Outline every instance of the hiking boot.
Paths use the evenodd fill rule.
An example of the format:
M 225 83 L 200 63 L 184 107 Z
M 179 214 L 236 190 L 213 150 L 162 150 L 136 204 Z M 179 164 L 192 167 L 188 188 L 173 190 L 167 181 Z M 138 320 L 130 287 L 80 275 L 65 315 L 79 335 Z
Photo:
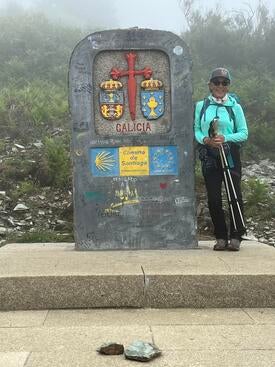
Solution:
M 235 238 L 233 238 L 230 241 L 229 245 L 228 243 L 228 250 L 231 251 L 239 251 L 240 249 L 240 240 Z
M 217 239 L 215 244 L 213 248 L 214 251 L 223 251 L 227 249 L 228 244 L 227 240 L 223 239 Z

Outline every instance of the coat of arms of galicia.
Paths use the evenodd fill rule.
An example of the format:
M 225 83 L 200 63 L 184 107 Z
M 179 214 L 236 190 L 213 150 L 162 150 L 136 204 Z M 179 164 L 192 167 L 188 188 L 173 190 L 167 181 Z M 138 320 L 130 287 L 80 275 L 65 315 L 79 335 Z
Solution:
M 152 79 L 153 70 L 149 66 L 139 70 L 135 68 L 135 63 L 137 58 L 137 54 L 133 52 L 128 52 L 125 56 L 128 65 L 128 69 L 124 70 L 117 68 L 113 68 L 110 72 L 111 79 L 100 84 L 100 109 L 103 117 L 108 120 L 118 120 L 122 116 L 124 109 L 124 95 L 122 90 L 122 84 L 118 79 L 125 77 L 129 80 L 127 80 L 128 101 L 131 120 L 134 121 L 136 117 L 136 103 L 137 85 L 136 76 L 142 76 L 145 78 L 141 83 L 141 89 L 140 93 L 141 99 L 141 109 L 144 116 L 147 120 L 155 120 L 164 114 L 164 94 L 163 83 L 159 80 Z
M 124 96 L 122 88 L 122 83 L 119 81 L 112 80 L 103 81 L 100 85 L 101 90 L 100 93 L 100 110 L 103 117 L 108 120 L 116 120 L 120 119 L 123 114 L 124 108 Z
M 159 80 L 148 79 L 150 80 L 145 80 L 141 82 L 141 88 L 143 89 L 141 92 L 141 106 L 143 115 L 149 120 L 159 119 L 158 118 L 163 115 L 164 111 L 164 96 L 163 83 Z

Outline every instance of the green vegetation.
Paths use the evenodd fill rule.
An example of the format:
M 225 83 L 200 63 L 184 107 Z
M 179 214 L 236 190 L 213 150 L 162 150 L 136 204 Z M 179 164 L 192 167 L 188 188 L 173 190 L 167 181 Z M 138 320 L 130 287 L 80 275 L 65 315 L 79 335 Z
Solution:
M 31 195 L 35 193 L 37 189 L 32 181 L 28 180 L 29 181 L 24 181 L 20 182 L 14 190 L 11 190 L 10 195 L 12 199 L 12 200 L 16 201 L 19 198 L 25 195 Z
M 243 182 L 244 191 L 244 198 L 246 217 L 253 217 L 262 220 L 266 220 L 275 217 L 275 197 L 271 194 L 267 184 L 261 182 L 257 179 L 250 178 L 247 182 Z
M 39 80 L 27 83 L 20 88 L 12 86 L 5 88 L 0 91 L 0 117 L 3 122 L 1 134 L 5 134 L 10 137 L 18 139 L 25 143 L 41 137 L 46 134 L 46 130 L 53 127 L 64 126 L 64 123 L 68 121 L 68 105 L 67 101 L 66 90 L 64 86 L 60 86 L 51 82 Z
M 0 83 L 2 87 L 0 91 L 0 114 L 1 128 L 0 137 L 7 136 L 18 139 L 24 142 L 47 136 L 50 128 L 63 126 L 68 131 L 67 73 L 70 55 L 73 48 L 78 41 L 83 36 L 79 30 L 51 23 L 41 14 L 20 14 L 16 16 L 0 17 L 0 47 L 1 51 L 0 58 L 1 67 L 0 72 Z
M 5 152 L 5 143 L 4 139 L 0 139 L 0 154 L 6 153 Z
M 0 43 L 1 52 L 0 57 L 1 68 L 0 73 L 1 86 L 8 87 L 13 86 L 19 89 L 35 81 L 42 81 L 51 82 L 57 85 L 65 86 L 69 59 L 72 49 L 82 36 L 81 31 L 74 28 L 63 26 L 57 23 L 55 24 L 46 19 L 42 14 L 29 14 L 23 13 L 16 16 L 4 16 L 0 17 L 0 28 L 1 32 Z
M 28 243 L 50 242 L 54 243 L 57 242 L 72 242 L 74 241 L 72 232 L 68 233 L 60 233 L 60 234 L 55 231 L 51 230 L 42 230 L 40 231 L 30 232 L 26 232 L 22 235 L 14 234 L 7 237 L 7 242 Z
M 0 181 L 1 187 L 6 188 L 5 182 L 9 185 L 10 180 L 15 182 L 19 181 L 23 181 L 24 180 L 35 171 L 37 170 L 37 163 L 34 161 L 24 159 L 20 158 L 9 158 L 11 159 L 6 159 L 1 165 L 1 171 L 2 175 L 0 177 Z
M 55 139 L 51 138 L 46 138 L 45 143 L 45 153 L 44 166 L 48 170 L 48 174 L 49 184 L 59 188 L 68 188 L 70 185 L 70 173 L 71 171 L 70 160 L 68 152 L 68 145 L 66 145 L 60 137 Z
M 51 128 L 61 127 L 68 131 L 69 121 L 67 94 L 67 74 L 70 55 L 77 42 L 84 37 L 84 32 L 72 27 L 53 23 L 41 14 L 19 12 L 16 16 L 0 16 L 0 61 L 1 65 L 0 74 L 0 105 L 1 137 L 7 136 L 20 139 L 22 142 L 37 138 L 43 139 L 47 137 Z M 205 14 L 192 10 L 192 6 L 186 14 L 189 27 L 182 36 L 190 46 L 193 62 L 194 101 L 204 97 L 208 92 L 207 81 L 210 70 L 217 66 L 226 66 L 233 72 L 233 91 L 239 95 L 249 123 L 250 139 L 244 150 L 247 157 L 256 159 L 262 156 L 274 158 L 275 154 L 273 141 L 275 141 L 274 119 L 275 113 L 275 46 L 275 19 L 263 5 L 259 5 L 256 12 L 251 11 L 230 13 L 211 11 Z
M 22 159 L 15 157 L 5 160 L 1 166 L 1 187 L 6 189 L 10 188 L 11 180 L 18 181 L 17 186 L 12 188 L 10 194 L 13 200 L 20 197 L 36 186 L 51 185 L 65 189 L 70 187 L 71 173 L 69 154 L 69 118 L 67 88 L 67 77 L 70 54 L 78 41 L 85 36 L 79 29 L 52 23 L 43 14 L 28 14 L 20 12 L 15 16 L 0 16 L 0 46 L 1 50 L 0 59 L 1 64 L 0 75 L 0 121 L 1 125 L 0 136 L 0 153 L 4 153 L 6 144 L 4 138 L 9 137 L 16 140 L 25 145 L 38 140 L 42 140 L 44 144 L 41 153 L 31 159 Z M 60 129 L 62 137 L 51 135 L 56 129 Z M 32 178 L 23 183 L 31 174 Z
M 189 28 L 182 36 L 190 46 L 193 62 L 194 101 L 205 97 L 208 93 L 207 81 L 211 70 L 216 67 L 223 66 L 231 70 L 233 79 L 232 84 L 232 90 L 239 95 L 248 121 L 250 137 L 244 148 L 245 157 L 257 160 L 264 156 L 275 160 L 274 142 L 275 138 L 275 21 L 274 15 L 271 15 L 263 4 L 258 5 L 256 12 L 249 8 L 245 11 L 239 12 L 209 11 L 206 15 L 196 11 L 192 11 L 192 1 L 183 0 L 182 2 L 186 9 L 185 14 Z

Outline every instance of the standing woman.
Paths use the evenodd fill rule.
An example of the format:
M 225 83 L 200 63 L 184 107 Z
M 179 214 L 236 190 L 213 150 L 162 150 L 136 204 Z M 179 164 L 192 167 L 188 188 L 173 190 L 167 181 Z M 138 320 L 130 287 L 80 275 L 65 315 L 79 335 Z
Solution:
M 245 117 L 241 105 L 237 102 L 235 98 L 228 94 L 231 81 L 231 76 L 227 69 L 220 67 L 212 71 L 208 85 L 211 94 L 204 100 L 197 102 L 195 109 L 195 116 L 194 127 L 196 140 L 199 144 L 199 154 L 202 164 L 202 172 L 204 177 L 208 199 L 208 205 L 214 228 L 214 233 L 216 240 L 213 250 L 224 250 L 239 251 L 240 248 L 241 236 L 246 232 L 239 212 L 243 212 L 243 205 L 241 189 L 241 174 L 240 143 L 246 141 L 248 136 L 248 131 Z M 236 201 L 232 203 L 234 218 L 230 215 L 230 227 L 229 232 L 226 224 L 224 211 L 222 205 L 222 181 L 225 179 L 219 152 L 221 145 L 223 145 L 239 205 L 238 209 Z M 213 122 L 215 120 L 215 134 L 211 133 Z M 234 192 L 229 188 L 231 198 L 234 197 Z

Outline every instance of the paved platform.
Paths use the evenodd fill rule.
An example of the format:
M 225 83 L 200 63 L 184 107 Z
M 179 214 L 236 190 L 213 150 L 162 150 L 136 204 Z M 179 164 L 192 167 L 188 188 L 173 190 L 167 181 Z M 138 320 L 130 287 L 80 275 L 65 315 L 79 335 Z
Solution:
M 189 250 L 117 251 L 76 252 L 73 244 L 9 244 L 0 249 L 0 310 L 62 309 L 134 307 L 170 308 L 183 307 L 195 308 L 236 307 L 275 307 L 275 248 L 254 242 L 244 241 L 240 252 L 216 252 L 212 250 L 213 242 L 201 242 L 199 249 Z
M 0 312 L 0 367 L 121 367 L 140 366 L 140 362 L 128 361 L 122 356 L 102 356 L 95 351 L 104 341 L 118 341 L 126 346 L 134 340 L 141 340 L 155 343 L 162 351 L 163 355 L 147 365 L 155 367 L 275 367 L 275 309 L 266 308 L 262 309 L 235 308 L 230 309 L 105 309 L 22 311 Z

